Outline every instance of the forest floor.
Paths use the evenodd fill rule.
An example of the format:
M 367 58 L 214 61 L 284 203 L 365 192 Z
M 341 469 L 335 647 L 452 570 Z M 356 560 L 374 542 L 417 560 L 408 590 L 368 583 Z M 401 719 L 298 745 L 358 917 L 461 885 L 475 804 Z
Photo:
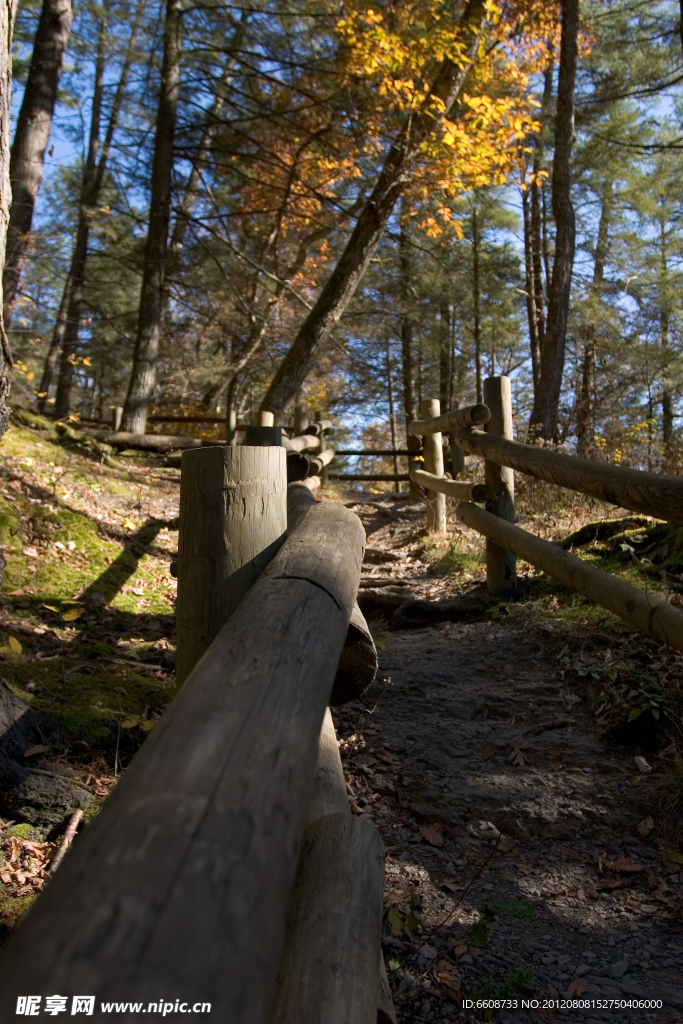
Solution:
M 496 617 L 467 623 L 444 622 L 403 631 L 392 626 L 391 606 L 369 617 L 380 649 L 380 675 L 362 703 L 334 711 L 345 770 L 358 812 L 371 815 L 383 835 L 387 854 L 385 954 L 400 1022 L 497 1019 L 503 1022 L 638 1020 L 683 1021 L 683 893 L 678 819 L 670 782 L 675 745 L 639 716 L 623 727 L 624 714 L 609 716 L 610 664 L 632 676 L 660 677 L 671 690 L 681 684 L 681 664 L 601 612 L 551 585 L 549 593 L 504 606 Z M 424 524 L 423 508 L 404 499 L 373 496 L 371 505 L 352 506 L 368 526 L 373 563 L 364 575 L 407 581 L 415 597 L 475 589 L 484 576 L 481 561 L 463 585 L 414 559 L 415 542 Z M 633 1001 L 661 1000 L 662 1009 L 628 1008 Z M 402 560 L 381 563 L 382 551 Z
M 423 504 L 390 494 L 354 495 L 331 491 L 325 496 L 349 504 L 364 522 L 369 541 L 361 591 L 380 654 L 380 673 L 363 700 L 333 711 L 354 812 L 373 817 L 387 850 L 384 952 L 400 1024 L 424 1021 L 683 1021 L 683 913 L 681 796 L 683 784 L 679 739 L 682 658 L 636 635 L 619 621 L 521 564 L 522 600 L 486 610 L 473 622 L 406 623 L 395 611 L 406 597 L 438 599 L 483 590 L 482 543 L 451 519 L 449 540 L 440 544 L 425 536 Z M 70 440 L 15 425 L 4 439 L 0 478 L 0 544 L 9 557 L 0 612 L 0 684 L 59 724 L 63 741 L 50 749 L 37 737 L 31 762 L 86 787 L 94 799 L 93 814 L 173 696 L 174 582 L 168 571 L 177 543 L 178 473 L 156 469 L 149 460 L 122 458 L 115 469 Z M 0 938 L 7 935 L 42 886 L 65 823 L 14 820 L 0 819 Z M 658 526 L 623 524 L 615 539 L 580 547 L 583 557 L 680 603 L 683 575 L 657 565 Z M 565 494 L 520 494 L 520 519 L 554 540 L 607 513 L 603 507 L 568 504 Z M 662 1009 L 628 1008 L 628 1002 L 661 999 Z M 555 1007 L 558 999 L 582 1005 Z

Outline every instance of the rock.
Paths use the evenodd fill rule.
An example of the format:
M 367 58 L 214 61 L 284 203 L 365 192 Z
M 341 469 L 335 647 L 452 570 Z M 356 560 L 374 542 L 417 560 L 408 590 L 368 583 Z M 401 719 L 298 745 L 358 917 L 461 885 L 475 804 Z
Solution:
M 615 978 L 619 978 L 626 974 L 629 968 L 629 962 L 626 960 L 621 960 L 611 965 L 608 969 L 608 976 Z
M 24 756 L 24 752 L 37 745 L 55 745 L 58 741 L 58 728 L 47 715 L 35 710 L 15 695 L 4 682 L 0 687 L 0 815 L 35 825 L 53 825 L 61 823 L 67 815 L 77 809 L 87 809 L 93 805 L 94 799 L 87 788 L 52 772 L 42 756 L 31 757 L 29 762 Z
M 574 973 L 578 977 L 582 977 L 590 972 L 591 968 L 588 964 L 581 964 L 576 968 Z

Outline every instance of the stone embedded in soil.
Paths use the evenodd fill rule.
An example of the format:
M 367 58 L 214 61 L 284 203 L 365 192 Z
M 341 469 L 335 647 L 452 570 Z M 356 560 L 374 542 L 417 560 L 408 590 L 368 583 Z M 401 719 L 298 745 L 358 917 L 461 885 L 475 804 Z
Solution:
M 619 978 L 626 974 L 629 969 L 629 962 L 626 960 L 621 960 L 611 965 L 609 969 L 609 973 L 612 978 Z

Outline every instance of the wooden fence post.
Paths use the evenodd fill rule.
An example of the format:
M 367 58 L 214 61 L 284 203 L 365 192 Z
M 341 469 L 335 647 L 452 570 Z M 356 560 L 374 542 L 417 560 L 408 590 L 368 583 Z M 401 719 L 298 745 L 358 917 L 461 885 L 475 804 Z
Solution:
M 226 441 L 228 445 L 233 445 L 235 442 L 235 438 L 237 426 L 237 409 L 231 404 L 227 408 L 226 423 Z
M 451 463 L 451 474 L 455 480 L 465 469 L 465 452 L 457 445 L 457 433 L 451 432 L 449 436 Z
M 511 389 L 510 377 L 505 376 L 488 377 L 484 382 L 484 401 L 491 411 L 491 417 L 486 426 L 486 431 L 513 440 Z M 485 459 L 485 484 L 489 489 L 491 497 L 487 503 L 487 510 L 509 522 L 515 522 L 514 494 L 514 471 Z M 486 544 L 487 582 L 490 593 L 503 597 L 512 597 L 517 593 L 516 560 L 514 555 L 487 539 Z
M 183 453 L 181 468 L 177 617 L 177 681 L 182 683 L 234 610 L 282 545 L 286 535 L 286 453 L 283 447 L 223 446 L 192 450 Z
M 423 443 L 424 455 L 424 470 L 441 478 L 444 474 L 442 433 L 432 433 L 424 435 Z M 427 531 L 443 535 L 446 531 L 446 502 L 445 495 L 432 491 L 425 491 L 427 507 Z M 440 415 L 440 403 L 438 399 L 424 399 L 421 404 L 420 414 L 422 419 L 427 419 Z
M 320 477 L 322 486 L 327 487 L 329 483 L 329 471 L 328 466 L 326 463 L 321 469 Z M 322 430 L 320 434 L 320 448 L 321 452 L 324 452 L 326 448 L 326 431 Z M 325 413 L 323 408 L 316 411 L 316 420 L 321 423 L 325 420 Z
M 294 413 L 294 423 L 293 436 L 301 436 L 306 434 L 310 421 L 309 415 L 308 417 L 305 406 L 296 406 Z
M 244 446 L 280 446 L 282 443 L 282 428 L 274 426 L 274 415 L 272 412 L 262 411 L 257 416 L 259 422 L 255 425 L 247 426 L 245 431 Z

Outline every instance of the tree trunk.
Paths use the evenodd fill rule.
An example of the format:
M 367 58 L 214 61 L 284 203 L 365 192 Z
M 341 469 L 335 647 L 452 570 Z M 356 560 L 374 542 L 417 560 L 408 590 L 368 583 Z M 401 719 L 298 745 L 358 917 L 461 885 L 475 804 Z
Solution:
M 434 100 L 438 99 L 448 114 L 462 89 L 470 61 L 465 59 L 459 67 L 447 57 L 442 64 L 422 109 L 413 115 L 389 151 L 372 192 L 365 204 L 346 247 L 314 306 L 301 327 L 290 349 L 280 365 L 260 407 L 281 416 L 296 397 L 319 352 L 356 291 L 385 228 L 396 202 L 409 178 L 421 146 L 435 129 Z M 484 0 L 468 0 L 461 20 L 463 51 L 468 58 L 474 56 L 486 12 Z
M 10 161 L 10 133 L 11 86 L 12 76 L 11 49 L 14 15 L 14 0 L 0 0 L 0 265 L 4 264 L 5 250 L 11 198 L 11 191 L 9 171 Z M 6 402 L 10 388 L 8 373 L 12 365 L 12 361 L 4 325 L 3 310 L 3 303 L 0 301 L 0 438 L 7 428 L 9 417 Z M 0 550 L 0 586 L 2 586 L 6 561 Z
M 180 30 L 182 7 L 181 0 L 167 0 L 164 36 L 164 50 L 156 128 L 152 173 L 149 223 L 144 263 L 139 315 L 133 366 L 126 400 L 122 424 L 123 430 L 144 434 L 148 412 L 155 387 L 165 289 L 164 285 L 171 209 L 171 182 L 173 163 L 173 151 L 181 56 Z
M 411 299 L 411 267 L 407 219 L 401 210 L 400 222 L 399 251 L 400 317 L 403 390 L 403 404 L 406 429 L 407 446 L 409 450 L 419 450 L 421 444 L 418 438 L 409 432 L 409 424 L 418 417 L 418 413 L 414 343 L 414 324 L 410 309 Z M 409 490 L 412 498 L 420 497 L 419 487 L 411 482 Z M 415 466 L 414 460 L 409 457 L 409 474 Z
M 595 371 L 595 330 L 593 310 L 589 308 L 589 322 L 587 327 L 583 358 L 579 398 L 577 405 L 577 454 L 586 455 L 593 442 L 593 423 L 594 419 L 593 400 L 593 386 Z M 599 304 L 601 300 L 605 266 L 609 237 L 609 230 L 612 207 L 612 180 L 605 183 L 597 238 L 591 296 L 593 303 Z
M 660 308 L 660 320 L 662 355 L 662 437 L 664 449 L 665 470 L 669 473 L 673 457 L 673 422 L 674 416 L 673 399 L 668 364 L 670 345 L 670 312 L 669 305 L 670 301 L 668 283 L 667 232 L 667 223 L 662 219 L 660 223 L 660 267 L 661 271 L 659 304 Z
M 536 281 L 534 272 L 532 223 L 530 209 L 529 190 L 524 190 L 522 194 L 525 266 L 526 304 L 532 366 L 532 375 L 535 394 L 538 390 L 540 371 L 540 349 L 538 315 L 537 308 L 538 301 L 535 290 Z
M 110 114 L 104 141 L 100 150 L 99 135 L 103 93 L 103 76 L 106 57 L 106 37 L 109 2 L 105 0 L 102 7 L 88 153 L 81 188 L 75 246 L 59 312 L 46 360 L 40 392 L 43 397 L 39 400 L 43 409 L 47 400 L 57 353 L 61 352 L 59 381 L 56 399 L 56 415 L 60 417 L 68 415 L 83 296 L 91 215 L 97 204 L 104 179 L 108 157 L 124 97 L 134 51 L 134 46 L 146 0 L 139 1 L 132 24 L 126 53 Z
M 57 418 L 68 417 L 71 386 L 76 361 L 75 356 L 78 341 L 78 332 L 85 275 L 89 230 L 89 222 L 92 212 L 92 194 L 98 154 L 106 55 L 106 41 L 109 6 L 108 0 L 103 0 L 99 25 L 94 87 L 88 150 L 82 179 L 76 240 L 67 286 L 69 290 L 69 302 L 65 322 L 56 399 L 55 414 Z
M 390 419 L 390 428 L 391 444 L 392 448 L 395 452 L 397 448 L 395 408 L 392 373 L 391 348 L 389 336 L 387 333 L 386 340 L 386 355 L 387 385 Z M 393 470 L 395 475 L 399 474 L 398 460 L 398 456 L 394 453 L 393 458 Z M 396 480 L 395 487 L 395 492 L 400 493 L 400 482 Z
M 535 396 L 529 431 L 531 435 L 550 440 L 557 435 L 559 407 L 564 365 L 565 343 L 575 245 L 575 218 L 571 198 L 571 155 L 574 132 L 575 83 L 578 54 L 579 0 L 564 0 L 562 10 L 562 24 L 553 169 L 552 207 L 556 226 L 555 256 L 550 289 L 547 322 L 541 345 L 541 358 L 539 392 Z
M 38 394 L 38 412 L 43 413 L 47 404 L 54 374 L 54 370 L 63 340 L 71 290 L 71 269 L 65 283 L 61 303 L 51 341 L 45 359 L 43 373 Z
M 11 151 L 10 172 L 12 203 L 8 228 L 3 278 L 4 328 L 9 326 L 12 308 L 29 244 L 34 207 L 42 181 L 45 153 L 48 141 L 65 51 L 69 37 L 72 18 L 71 0 L 44 0 L 35 38 L 30 68 Z
M 475 205 L 472 215 L 472 281 L 473 303 L 473 325 L 474 353 L 476 388 L 476 401 L 481 403 L 483 391 L 482 355 L 481 342 L 480 303 L 480 244 L 481 240 L 479 232 L 477 209 Z
M 450 310 L 448 302 L 444 296 L 441 303 L 440 310 L 439 359 L 439 395 L 441 407 L 445 412 L 451 409 L 453 389 L 453 358 L 451 336 Z

